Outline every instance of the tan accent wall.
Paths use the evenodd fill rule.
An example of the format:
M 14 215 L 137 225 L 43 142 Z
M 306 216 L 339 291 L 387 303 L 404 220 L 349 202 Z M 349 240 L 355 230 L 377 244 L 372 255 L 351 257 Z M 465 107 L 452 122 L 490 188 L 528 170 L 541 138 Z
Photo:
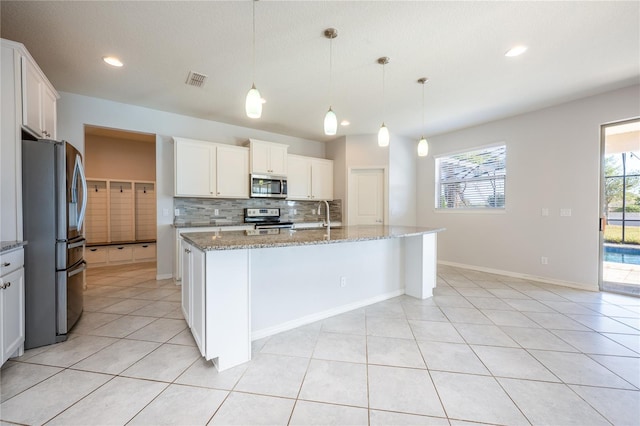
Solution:
M 86 176 L 94 178 L 151 181 L 156 181 L 156 151 L 154 142 L 140 141 L 92 135 L 85 135 L 85 156 Z

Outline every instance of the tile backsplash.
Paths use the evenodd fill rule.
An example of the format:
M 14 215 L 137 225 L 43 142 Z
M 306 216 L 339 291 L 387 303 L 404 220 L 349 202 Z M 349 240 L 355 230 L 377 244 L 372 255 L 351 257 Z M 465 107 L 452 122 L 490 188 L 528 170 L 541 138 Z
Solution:
M 175 197 L 174 202 L 174 209 L 179 210 L 179 215 L 174 217 L 174 225 L 178 226 L 207 224 L 214 225 L 235 225 L 244 223 L 244 208 L 280 208 L 282 221 L 290 221 L 295 223 L 310 222 L 320 222 L 324 217 L 324 202 L 313 201 L 298 201 L 263 199 L 219 199 L 189 198 Z M 332 222 L 340 222 L 342 218 L 342 200 L 329 201 L 330 209 L 330 217 Z M 321 204 L 321 214 L 317 215 L 317 208 Z

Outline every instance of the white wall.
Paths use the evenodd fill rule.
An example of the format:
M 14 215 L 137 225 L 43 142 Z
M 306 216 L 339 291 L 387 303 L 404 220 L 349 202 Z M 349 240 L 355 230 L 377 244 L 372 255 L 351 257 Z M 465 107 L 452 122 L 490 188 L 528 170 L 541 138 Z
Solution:
M 174 240 L 175 236 L 172 226 L 173 220 L 173 152 L 172 135 L 227 144 L 243 145 L 250 137 L 289 145 L 289 153 L 324 158 L 326 153 L 324 143 L 205 120 L 151 109 L 68 93 L 60 92 L 61 97 L 58 101 L 57 108 L 58 127 L 57 132 L 58 138 L 67 140 L 84 153 L 84 124 L 157 134 L 156 151 L 157 166 L 156 170 L 158 223 L 157 242 L 157 274 L 161 277 L 172 277 Z M 169 213 L 166 217 L 163 210 Z
M 416 212 L 417 204 L 416 200 L 417 186 L 417 141 L 393 135 L 389 148 L 389 175 L 388 179 L 389 195 L 389 224 L 393 225 L 416 226 Z
M 542 278 L 547 280 L 594 290 L 598 289 L 599 245 L 600 124 L 640 116 L 639 85 L 604 94 L 430 138 L 430 156 L 418 159 L 418 225 L 446 227 L 447 231 L 438 235 L 438 255 L 440 260 L 494 270 Z M 507 152 L 506 213 L 497 214 L 434 212 L 434 156 L 495 143 L 505 142 Z M 560 208 L 572 208 L 572 217 L 559 217 Z M 541 217 L 541 208 L 549 208 L 549 217 Z M 548 265 L 541 265 L 540 256 L 548 257 Z

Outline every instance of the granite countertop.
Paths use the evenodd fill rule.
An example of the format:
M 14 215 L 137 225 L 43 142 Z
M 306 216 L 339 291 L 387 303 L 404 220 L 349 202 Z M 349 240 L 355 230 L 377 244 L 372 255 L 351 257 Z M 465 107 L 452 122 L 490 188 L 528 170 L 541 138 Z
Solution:
M 2 253 L 27 245 L 27 241 L 0 241 L 0 253 Z
M 197 248 L 204 251 L 215 250 L 249 249 L 309 245 L 325 244 L 374 240 L 419 235 L 444 231 L 444 228 L 411 227 L 403 226 L 379 226 L 353 226 L 332 228 L 328 233 L 326 228 L 317 228 L 293 231 L 282 229 L 279 234 L 271 235 L 248 235 L 243 231 L 233 231 L 221 233 L 211 232 L 197 232 L 182 234 L 183 238 Z

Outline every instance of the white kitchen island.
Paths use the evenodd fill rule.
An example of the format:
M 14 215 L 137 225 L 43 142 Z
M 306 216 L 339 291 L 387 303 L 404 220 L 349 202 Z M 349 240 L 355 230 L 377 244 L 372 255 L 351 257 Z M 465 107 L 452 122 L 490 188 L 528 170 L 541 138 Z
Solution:
M 244 232 L 199 232 L 182 234 L 183 277 L 182 284 L 182 304 L 183 312 L 202 355 L 208 360 L 213 360 L 219 372 L 251 360 L 251 341 L 404 294 L 422 299 L 430 297 L 436 284 L 436 234 L 444 229 L 392 226 L 356 226 L 348 227 L 291 231 L 284 228 L 278 235 L 248 235 Z

